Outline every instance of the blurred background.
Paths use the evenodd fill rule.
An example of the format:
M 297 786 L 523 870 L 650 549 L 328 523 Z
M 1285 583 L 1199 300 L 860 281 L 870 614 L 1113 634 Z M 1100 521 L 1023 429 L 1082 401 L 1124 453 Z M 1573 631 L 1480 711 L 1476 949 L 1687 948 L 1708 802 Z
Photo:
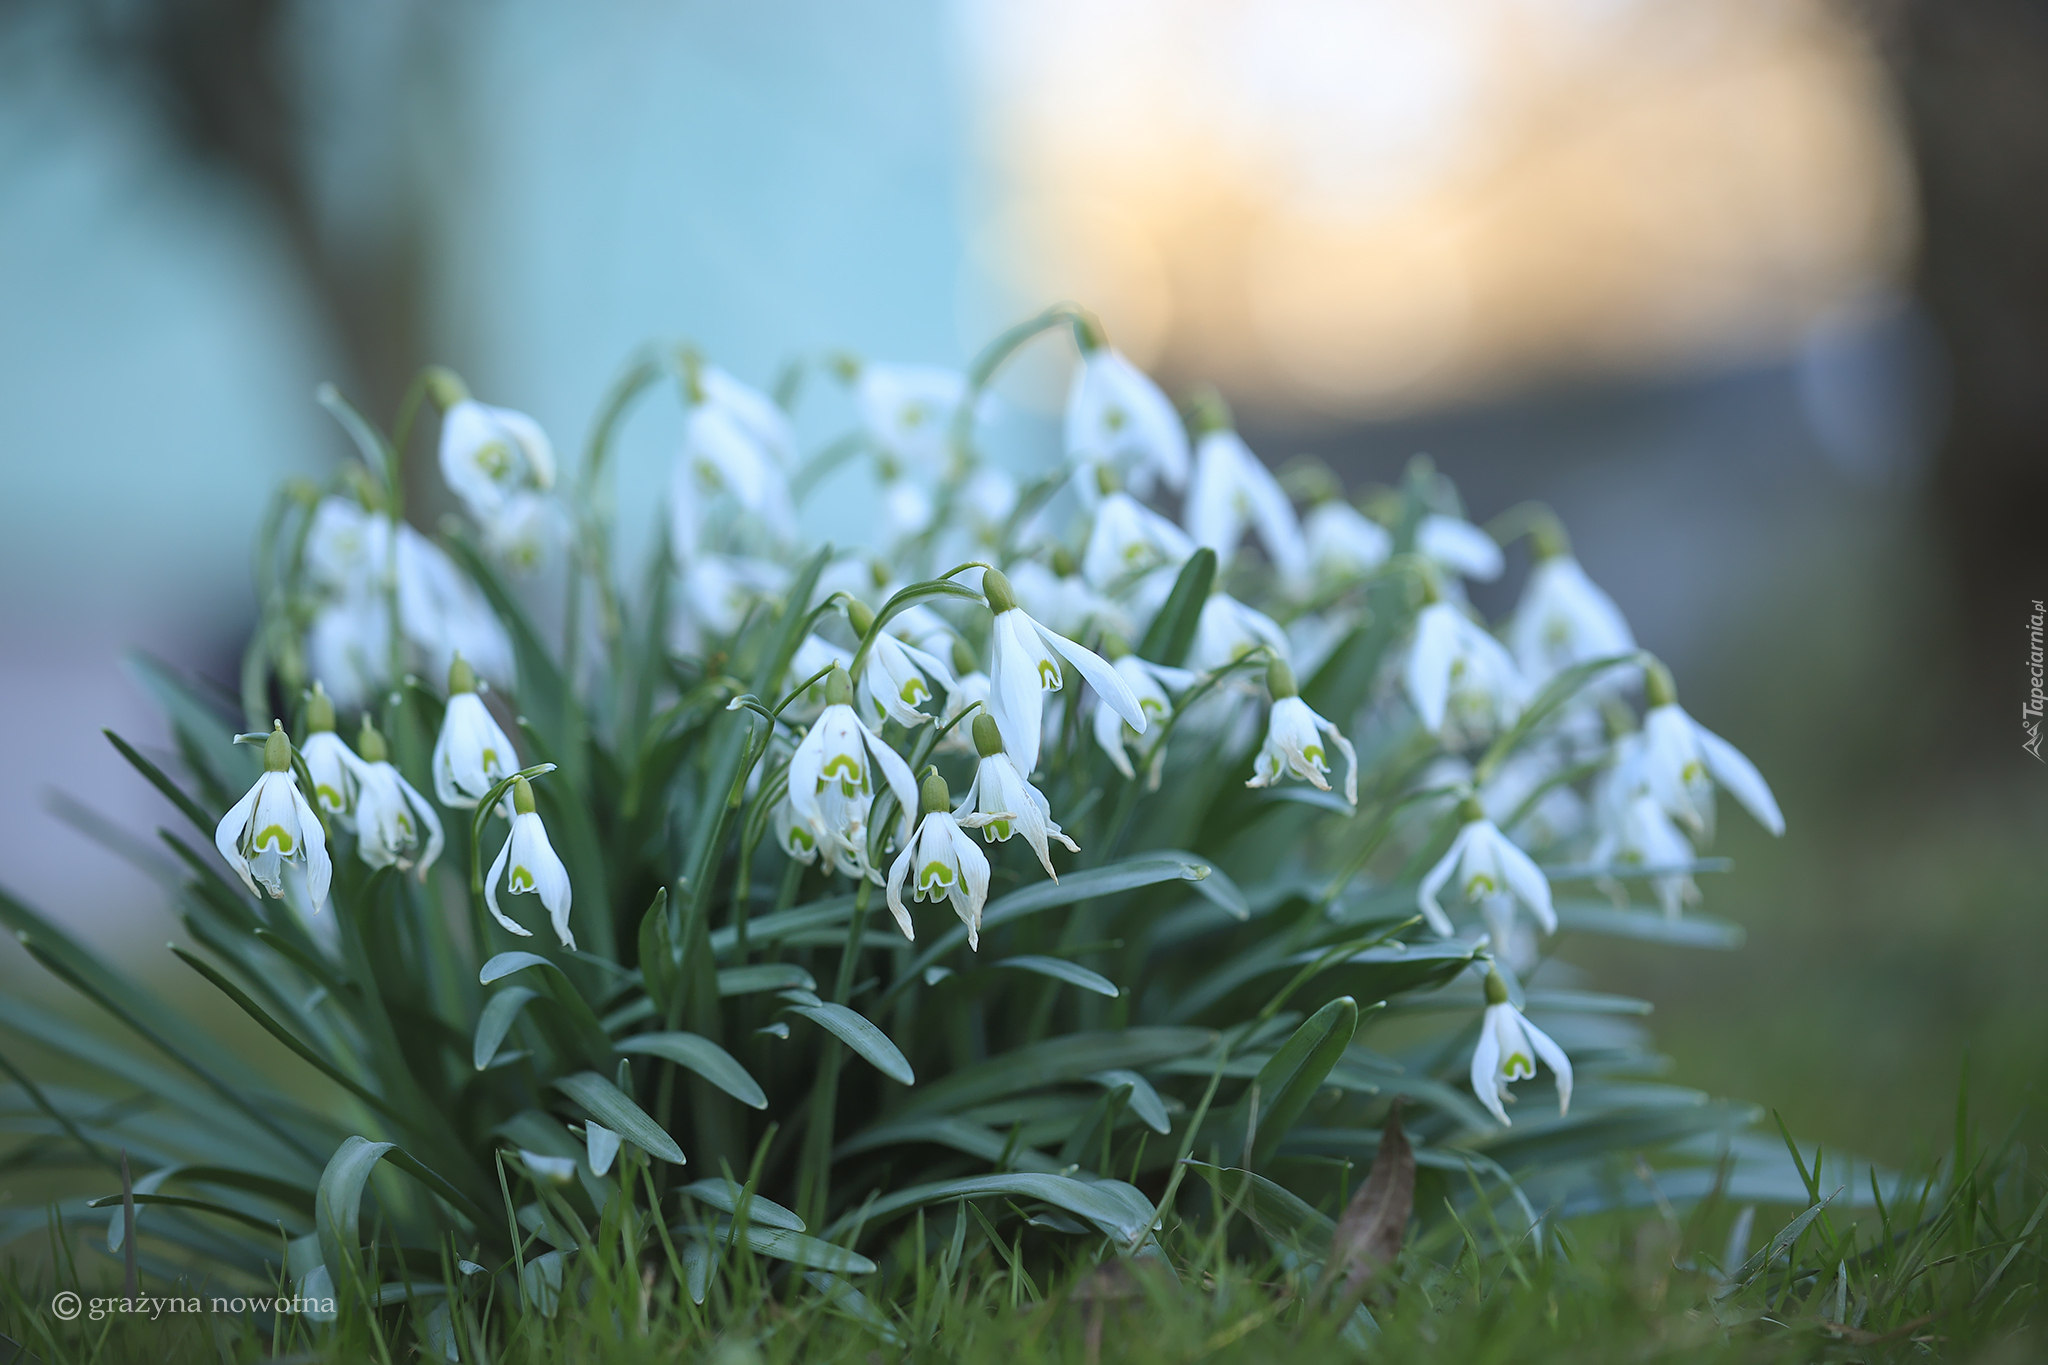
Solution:
M 2036 1090 L 2048 1067 L 2048 770 L 2021 749 L 2030 604 L 2048 593 L 2048 12 L 2021 0 L 1433 0 L 903 0 L 890 6 L 445 0 L 0 0 L 0 880 L 153 976 L 172 927 L 150 882 L 80 834 L 81 808 L 145 836 L 164 810 L 94 731 L 106 725 L 153 744 L 165 731 L 121 659 L 136 647 L 228 683 L 253 610 L 247 547 L 275 481 L 330 469 L 345 443 L 310 395 L 327 378 L 386 422 L 420 362 L 454 365 L 483 399 L 533 412 L 572 459 L 604 387 L 638 343 L 687 336 L 752 383 L 822 348 L 957 366 L 1001 326 L 1059 296 L 1082 299 L 1171 391 L 1214 380 L 1270 463 L 1312 452 L 1360 488 L 1426 451 L 1459 481 L 1476 518 L 1541 496 L 1572 526 L 1580 559 L 1681 677 L 1688 709 L 1755 757 L 1778 789 L 1791 829 L 1776 843 L 1731 814 L 1706 909 L 1748 926 L 1749 946 L 1726 956 L 1572 945 L 1602 984 L 1652 997 L 1678 1079 L 1774 1106 L 1804 1135 L 1900 1161 L 1948 1130 L 1965 1053 L 1976 1112 L 2048 1137 Z M 1056 413 L 1071 356 L 1044 345 L 1017 367 L 1004 396 L 1024 412 Z M 648 416 L 621 448 L 622 501 L 657 488 L 674 427 Z M 42 992 L 35 969 L 8 944 L 0 989 Z M 1478 599 L 1503 613 L 1519 577 Z

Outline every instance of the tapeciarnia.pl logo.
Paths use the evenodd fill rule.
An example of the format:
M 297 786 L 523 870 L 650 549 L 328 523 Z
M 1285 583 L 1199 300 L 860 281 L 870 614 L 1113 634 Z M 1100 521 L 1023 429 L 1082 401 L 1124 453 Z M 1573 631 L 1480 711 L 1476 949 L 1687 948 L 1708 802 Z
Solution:
M 2030 645 L 2027 666 L 2031 681 L 2028 699 L 2023 703 L 2022 722 L 2027 736 L 2022 748 L 2039 761 L 2045 761 L 2041 752 L 2043 707 L 2048 698 L 2044 696 L 2044 657 L 2043 640 L 2044 618 L 2048 616 L 2042 599 L 2032 601 L 2032 611 L 2028 630 Z

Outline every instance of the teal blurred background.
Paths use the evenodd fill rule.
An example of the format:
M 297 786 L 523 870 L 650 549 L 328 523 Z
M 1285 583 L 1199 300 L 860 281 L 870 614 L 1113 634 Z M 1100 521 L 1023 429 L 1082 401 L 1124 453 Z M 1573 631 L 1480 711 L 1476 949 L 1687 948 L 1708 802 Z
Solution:
M 1754 756 L 1782 797 L 1789 834 L 1773 843 L 1731 811 L 1705 909 L 1748 926 L 1749 946 L 1727 956 L 1567 944 L 1601 984 L 1650 996 L 1678 1079 L 1776 1107 L 1804 1134 L 1894 1161 L 1949 1132 L 1964 1053 L 1979 1114 L 2048 1137 L 2037 1088 L 2048 1071 L 2048 769 L 2020 750 L 2029 609 L 2048 592 L 2048 282 L 2034 237 L 2048 196 L 2048 30 L 2033 7 L 1613 0 L 1098 5 L 990 0 L 772 5 L 3 0 L 0 25 L 0 880 L 151 974 L 172 926 L 150 884 L 81 835 L 71 801 L 144 831 L 163 811 L 94 732 L 103 725 L 159 743 L 164 731 L 119 662 L 135 646 L 226 681 L 253 611 L 247 550 L 265 495 L 280 478 L 329 470 L 345 444 L 310 396 L 328 378 L 385 419 L 419 363 L 453 364 L 482 398 L 533 412 L 568 456 L 611 377 L 640 342 L 688 337 L 748 381 L 765 384 L 787 358 L 842 346 L 879 359 L 959 364 L 1002 325 L 1052 297 L 1078 296 L 1172 389 L 1217 382 L 1269 462 L 1312 452 L 1361 488 L 1425 450 L 1459 481 L 1476 517 L 1540 496 L 1566 516 L 1584 563 L 1679 674 L 1689 710 Z M 619 471 L 622 507 L 654 495 L 674 428 L 655 414 L 628 429 Z M 1054 410 L 1066 363 L 1049 348 L 1020 366 L 1004 397 L 1027 414 Z M 808 514 L 818 535 L 858 521 L 868 490 L 842 480 Z M 25 957 L 0 957 L 4 989 L 41 991 Z M 1478 599 L 1496 617 L 1512 602 L 1515 573 Z

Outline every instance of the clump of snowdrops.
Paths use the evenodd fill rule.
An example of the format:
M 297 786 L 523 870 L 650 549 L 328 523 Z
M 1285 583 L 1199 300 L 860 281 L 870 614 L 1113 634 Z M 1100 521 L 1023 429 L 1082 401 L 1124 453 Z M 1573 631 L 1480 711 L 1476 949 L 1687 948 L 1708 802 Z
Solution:
M 1727 948 L 1733 928 L 1690 912 L 1722 792 L 1775 834 L 1784 822 L 1756 768 L 1692 717 L 1541 506 L 1514 508 L 1482 528 L 1425 460 L 1355 504 L 1315 469 L 1277 477 L 1237 434 L 1218 394 L 1177 407 L 1078 309 L 1058 307 L 1002 335 L 964 372 L 832 358 L 792 367 L 769 397 L 685 346 L 647 352 L 620 378 L 573 465 L 529 416 L 479 402 L 445 369 L 424 372 L 389 435 L 323 390 L 359 453 L 323 486 L 282 489 L 258 546 L 262 615 L 233 702 L 153 664 L 142 671 L 171 714 L 175 756 L 115 744 L 191 823 L 161 832 L 185 937 L 171 951 L 303 1062 L 306 1083 L 283 1090 L 37 912 L 0 898 L 35 959 L 112 1017 L 115 1042 L 10 995 L 0 1021 L 64 1062 L 38 1082 L 8 1063 L 38 1165 L 72 1169 L 110 1221 L 92 1243 L 148 1281 L 268 1286 L 325 1304 L 312 1318 L 377 1311 L 450 1360 L 478 1352 L 507 1318 L 575 1312 L 599 1284 L 638 1283 L 640 1313 L 688 1312 L 762 1265 L 835 1311 L 887 1316 L 860 1288 L 881 1261 L 945 1260 L 984 1238 L 1016 1267 L 1173 1258 L 1168 1243 L 1229 1224 L 1314 1284 L 1301 1236 L 1351 1198 L 1399 1096 L 1423 1226 L 1455 1219 L 1540 1257 L 1558 1217 L 1640 1201 L 1805 1196 L 1744 1109 L 1656 1082 L 1634 999 L 1585 992 L 1555 949 L 1585 932 Z M 1072 337 L 1080 352 L 1061 440 L 1030 476 L 985 456 L 992 379 L 1018 348 Z M 645 401 L 680 403 L 684 430 L 647 562 L 621 572 L 606 462 L 620 425 Z M 850 459 L 871 467 L 878 509 L 839 545 L 807 543 L 799 514 L 822 477 Z M 406 451 L 430 444 L 461 511 L 432 537 L 405 519 Z M 800 451 L 789 409 L 833 384 L 848 391 L 857 427 L 815 453 Z M 1464 583 L 1499 577 L 1517 540 L 1534 563 L 1512 616 L 1495 628 L 1473 613 Z

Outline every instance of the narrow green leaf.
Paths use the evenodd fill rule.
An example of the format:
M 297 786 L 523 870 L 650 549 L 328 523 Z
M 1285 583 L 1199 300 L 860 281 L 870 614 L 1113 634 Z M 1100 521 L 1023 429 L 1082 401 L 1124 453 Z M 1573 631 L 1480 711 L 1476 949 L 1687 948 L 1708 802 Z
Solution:
M 1127 1085 L 1132 1088 L 1131 1103 L 1132 1112 L 1154 1132 L 1165 1135 L 1171 1132 L 1170 1119 L 1163 1100 L 1150 1082 L 1138 1072 L 1125 1068 L 1113 1068 L 1089 1074 L 1086 1079 L 1107 1089 L 1113 1089 Z
M 791 963 L 764 963 L 722 970 L 717 974 L 718 990 L 721 997 L 789 989 L 816 990 L 816 982 L 810 973 Z
M 794 1230 L 749 1223 L 740 1239 L 755 1253 L 800 1266 L 843 1274 L 866 1274 L 877 1270 L 875 1262 L 848 1249 Z M 733 1239 L 735 1225 L 722 1222 L 709 1228 L 679 1227 L 672 1230 L 680 1235 L 723 1243 Z
M 685 1165 L 686 1158 L 673 1139 L 629 1097 L 610 1081 L 595 1072 L 586 1071 L 552 1081 L 553 1086 L 574 1100 L 595 1119 L 651 1155 L 676 1165 Z
M 322 1259 L 339 1292 L 348 1293 L 351 1285 L 360 1283 L 363 1273 L 360 1261 L 360 1207 L 362 1194 L 375 1164 L 397 1146 L 389 1142 L 373 1143 L 356 1134 L 343 1140 L 326 1166 L 316 1188 L 315 1228 Z
M 1120 995 L 1119 988 L 1100 974 L 1074 963 L 1055 957 L 1033 954 L 1008 958 L 991 963 L 993 967 L 1021 970 L 1045 976 L 1114 999 Z
M 211 838 L 220 819 L 204 810 L 153 763 L 111 729 L 104 729 L 103 733 L 122 756 L 204 833 Z
M 213 1201 L 194 1197 L 143 1192 L 138 1190 L 132 1196 L 136 1205 L 159 1205 L 200 1211 L 230 1219 L 274 1237 L 282 1226 L 277 1219 L 268 1219 Z M 125 1198 L 122 1194 L 113 1194 L 91 1200 L 87 1208 L 119 1207 Z
M 496 993 L 486 1004 L 480 1016 L 473 1042 L 473 1062 L 476 1070 L 484 1071 L 496 1055 L 506 1036 L 527 1003 L 538 997 L 539 992 L 523 987 L 514 986 Z
M 617 1051 L 627 1054 L 655 1056 L 677 1064 L 701 1076 L 741 1102 L 757 1109 L 765 1109 L 768 1102 L 762 1089 L 746 1069 L 724 1049 L 710 1040 L 689 1032 L 660 1032 L 634 1035 L 620 1040 L 615 1045 Z
M 1203 547 L 1195 552 L 1182 568 L 1166 601 L 1154 617 L 1136 652 L 1141 659 L 1173 667 L 1182 666 L 1192 644 L 1202 608 L 1210 596 L 1217 568 L 1217 556 L 1213 548 Z
M 1243 1114 L 1255 1095 L 1259 1105 L 1253 1142 L 1244 1164 L 1252 1168 L 1262 1166 L 1323 1084 L 1330 1071 L 1350 1045 L 1360 1016 L 1356 1002 L 1348 995 L 1329 1002 L 1302 1023 L 1259 1072 L 1239 1109 Z
M 885 1075 L 906 1086 L 915 1084 L 915 1074 L 899 1049 L 880 1029 L 864 1017 L 847 1007 L 836 1003 L 825 1002 L 816 1005 L 800 1004 L 788 1006 L 786 1011 L 811 1020 L 827 1030 Z
M 748 1221 L 764 1227 L 779 1228 L 801 1233 L 808 1230 L 799 1215 L 781 1205 L 758 1194 L 751 1194 L 729 1179 L 711 1178 L 696 1181 L 682 1187 L 681 1192 L 737 1219 L 741 1206 L 746 1206 Z
M 871 1227 L 898 1212 L 932 1204 L 991 1197 L 1036 1199 L 1091 1221 L 1105 1233 L 1128 1243 L 1138 1241 L 1151 1229 L 1156 1215 L 1151 1203 L 1135 1188 L 1120 1181 L 1087 1182 L 1055 1174 L 1011 1173 L 966 1178 L 909 1187 L 868 1202 L 834 1223 L 827 1236 L 843 1232 L 859 1221 Z
M 1137 1027 L 1122 1030 L 1072 1034 L 1017 1048 L 959 1070 L 918 1090 L 909 1100 L 906 1111 L 933 1113 L 957 1112 L 1002 1096 L 1085 1079 L 1096 1073 L 1121 1068 L 1144 1068 L 1214 1047 L 1217 1035 L 1206 1028 Z

